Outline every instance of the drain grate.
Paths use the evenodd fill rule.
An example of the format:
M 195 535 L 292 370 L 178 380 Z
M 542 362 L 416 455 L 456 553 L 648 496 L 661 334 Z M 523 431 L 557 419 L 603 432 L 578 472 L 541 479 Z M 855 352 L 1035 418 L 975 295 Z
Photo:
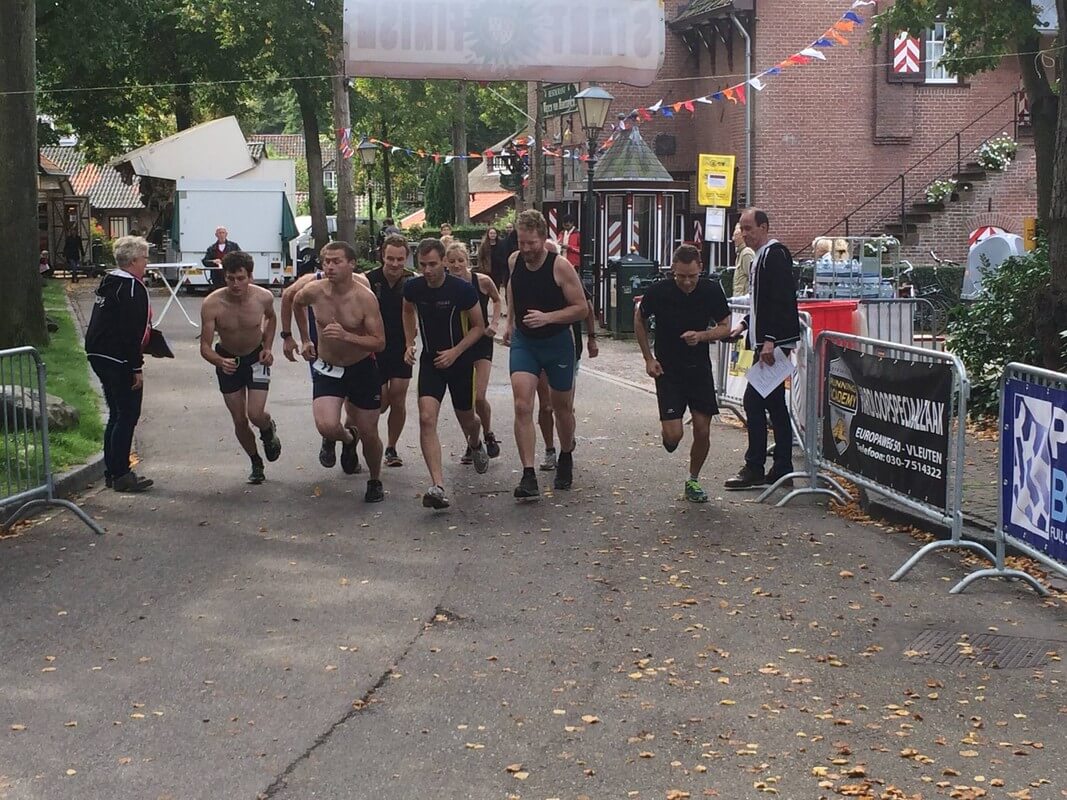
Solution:
M 1051 654 L 1055 654 L 1067 648 L 1067 642 L 989 634 L 968 634 L 964 632 L 928 630 L 923 632 L 907 645 L 905 651 L 911 661 L 952 666 L 978 666 L 1001 669 L 1012 669 L 1038 667 L 1046 664 Z

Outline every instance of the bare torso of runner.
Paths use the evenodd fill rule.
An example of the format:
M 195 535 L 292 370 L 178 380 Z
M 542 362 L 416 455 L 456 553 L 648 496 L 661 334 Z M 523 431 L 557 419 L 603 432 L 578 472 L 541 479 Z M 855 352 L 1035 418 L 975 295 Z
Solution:
M 323 280 L 313 284 L 312 307 L 318 332 L 317 354 L 324 362 L 337 366 L 350 366 L 360 362 L 372 354 L 368 351 L 351 343 L 330 338 L 325 329 L 335 322 L 350 334 L 367 335 L 365 321 L 367 300 L 376 301 L 370 290 L 356 281 L 346 290 L 339 290 L 328 281 Z
M 226 289 L 220 290 L 209 299 L 215 306 L 215 327 L 222 348 L 238 356 L 243 356 L 251 353 L 262 344 L 263 334 L 263 322 L 266 311 L 273 305 L 274 299 L 273 293 L 266 289 L 256 286 L 249 286 L 245 297 L 233 298 Z

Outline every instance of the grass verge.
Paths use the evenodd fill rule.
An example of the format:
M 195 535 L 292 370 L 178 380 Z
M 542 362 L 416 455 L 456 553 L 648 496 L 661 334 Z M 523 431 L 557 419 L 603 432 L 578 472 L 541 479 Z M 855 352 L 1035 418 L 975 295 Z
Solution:
M 58 323 L 59 330 L 51 335 L 49 345 L 38 350 L 46 366 L 47 392 L 62 399 L 78 410 L 80 421 L 77 428 L 64 431 L 52 430 L 49 437 L 53 471 L 57 473 L 70 467 L 86 462 L 102 448 L 103 429 L 98 396 L 90 381 L 90 369 L 73 319 L 68 308 L 65 283 L 59 280 L 46 282 L 43 291 L 44 306 L 47 314 Z M 8 453 L 15 453 L 24 442 L 17 442 L 12 435 L 6 444 Z M 26 375 L 26 382 L 36 385 L 36 376 Z M 0 491 L 5 491 L 3 473 L 0 471 Z

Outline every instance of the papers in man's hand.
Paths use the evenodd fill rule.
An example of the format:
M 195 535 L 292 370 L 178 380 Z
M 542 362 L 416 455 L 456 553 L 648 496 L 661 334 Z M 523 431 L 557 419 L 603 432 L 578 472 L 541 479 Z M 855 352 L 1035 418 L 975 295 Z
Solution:
M 748 382 L 761 396 L 766 397 L 794 373 L 794 366 L 791 360 L 781 349 L 776 347 L 773 352 L 774 356 L 774 362 L 772 366 L 767 364 L 756 356 L 753 364 L 746 373 L 746 378 Z

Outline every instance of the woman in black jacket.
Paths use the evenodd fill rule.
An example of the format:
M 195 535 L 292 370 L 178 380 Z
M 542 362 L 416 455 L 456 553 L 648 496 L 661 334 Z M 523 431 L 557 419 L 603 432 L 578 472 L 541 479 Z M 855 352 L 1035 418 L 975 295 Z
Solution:
M 143 392 L 143 352 L 151 332 L 151 306 L 143 279 L 148 261 L 149 243 L 142 237 L 126 236 L 116 241 L 114 251 L 117 269 L 107 274 L 100 283 L 85 339 L 86 352 L 91 366 L 101 382 L 109 411 L 104 437 L 105 475 L 107 485 L 119 492 L 143 492 L 153 485 L 153 481 L 136 475 L 130 468 L 129 462 L 135 428 L 140 416 Z

